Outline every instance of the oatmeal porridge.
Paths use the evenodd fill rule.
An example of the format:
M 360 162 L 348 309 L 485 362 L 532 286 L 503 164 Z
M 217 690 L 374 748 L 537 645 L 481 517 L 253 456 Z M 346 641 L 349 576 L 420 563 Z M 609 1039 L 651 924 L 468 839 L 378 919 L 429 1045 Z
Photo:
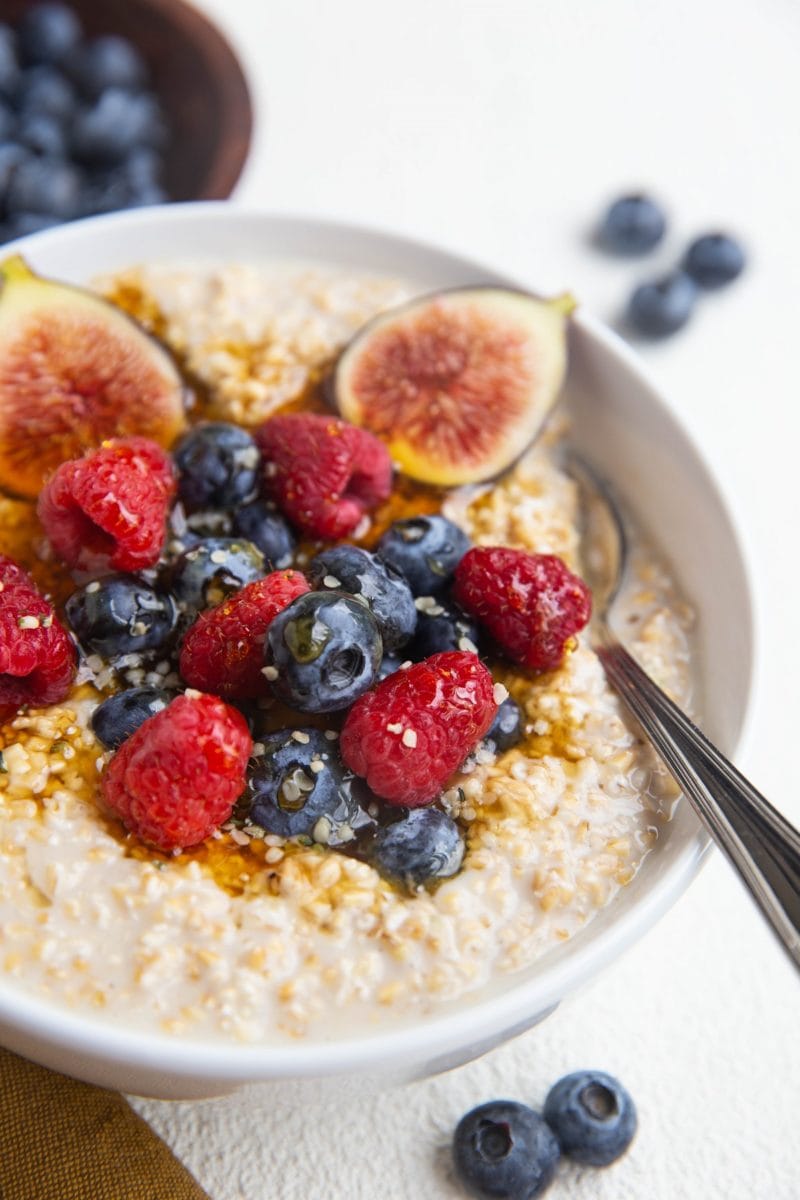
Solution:
M 520 710 L 516 741 L 504 748 L 484 732 L 436 795 L 435 808 L 459 839 L 460 866 L 426 880 L 404 879 L 380 868 L 352 830 L 339 846 L 328 821 L 302 837 L 264 827 L 241 802 L 197 845 L 163 848 L 131 831 L 101 797 L 114 750 L 97 737 L 95 712 L 123 688 L 152 688 L 171 696 L 187 687 L 174 644 L 156 653 L 109 654 L 81 649 L 76 679 L 65 699 L 9 715 L 0 733 L 0 962 L 6 977 L 28 992 L 96 1017 L 171 1034 L 262 1041 L 382 1026 L 424 1014 L 525 966 L 581 929 L 630 882 L 670 813 L 676 792 L 608 686 L 585 631 L 570 637 L 556 669 L 532 670 L 481 644 L 497 703 L 508 694 Z M 323 413 L 328 369 L 342 347 L 370 318 L 408 300 L 414 291 L 393 280 L 354 278 L 319 268 L 136 268 L 97 285 L 169 347 L 194 392 L 191 419 L 256 428 L 279 412 Z M 561 466 L 560 448 L 568 430 L 557 412 L 523 458 L 489 485 L 444 489 L 401 476 L 345 540 L 371 552 L 395 522 L 439 513 L 462 529 L 473 546 L 507 548 L 557 558 L 580 575 L 577 487 Z M 636 547 L 621 610 L 629 645 L 653 676 L 682 704 L 690 701 L 690 614 L 654 550 L 643 540 Z M 28 569 L 59 612 L 78 584 L 92 597 L 86 574 L 72 577 L 46 539 L 33 499 L 0 498 L 0 550 Z M 241 705 L 249 720 L 256 776 L 277 730 L 287 729 L 301 746 L 318 729 L 335 757 L 347 711 L 293 713 L 284 696 L 270 694 Z M 192 513 L 178 505 L 170 512 L 166 555 L 172 563 L 193 552 L 201 538 L 236 536 L 229 514 Z M 278 566 L 288 574 L 306 571 L 321 545 L 302 535 Z M 384 806 L 373 797 L 364 802 L 367 842 L 381 825 Z M 415 600 L 416 613 L 436 618 L 451 602 L 424 593 Z M 300 807 L 309 776 L 299 772 L 291 798 Z M 477 646 L 462 630 L 456 652 L 472 656 Z M 409 724 L 397 734 L 412 749 L 418 735 Z M 262 672 L 271 684 L 280 670 L 269 664 Z

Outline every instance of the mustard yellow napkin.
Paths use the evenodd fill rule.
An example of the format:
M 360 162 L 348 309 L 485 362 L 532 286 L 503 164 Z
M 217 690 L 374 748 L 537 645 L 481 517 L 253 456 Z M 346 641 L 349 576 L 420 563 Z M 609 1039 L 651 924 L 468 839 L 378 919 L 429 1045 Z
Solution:
M 59 1075 L 0 1049 L 0 1200 L 208 1200 L 207 1195 L 121 1095 Z

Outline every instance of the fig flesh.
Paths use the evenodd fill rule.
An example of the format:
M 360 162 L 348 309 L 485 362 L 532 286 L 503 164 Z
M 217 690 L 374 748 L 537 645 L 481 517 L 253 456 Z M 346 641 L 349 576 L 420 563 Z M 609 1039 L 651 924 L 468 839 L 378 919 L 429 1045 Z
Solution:
M 487 286 L 442 291 L 376 317 L 357 334 L 338 360 L 333 380 L 333 395 L 343 418 L 366 428 L 386 442 L 397 468 L 414 479 L 444 487 L 479 482 L 496 476 L 518 458 L 535 437 L 556 400 L 566 369 L 566 319 L 575 304 L 569 296 L 545 301 L 522 292 Z
M 75 458 L 109 438 L 143 435 L 168 448 L 185 426 L 184 388 L 180 375 L 167 352 L 120 310 L 87 290 L 38 277 L 18 255 L 0 263 L 0 488 L 18 496 L 36 497 L 45 479 L 64 461 Z

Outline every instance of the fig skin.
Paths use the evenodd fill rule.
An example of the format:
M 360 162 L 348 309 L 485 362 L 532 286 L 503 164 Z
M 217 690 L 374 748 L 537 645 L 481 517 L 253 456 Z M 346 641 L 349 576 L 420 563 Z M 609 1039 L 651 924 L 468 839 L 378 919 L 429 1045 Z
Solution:
M 36 276 L 19 255 L 0 263 L 0 489 L 25 498 L 36 498 L 46 478 L 60 465 L 111 438 L 145 436 L 167 449 L 186 426 L 183 382 L 168 352 L 122 311 L 87 290 Z
M 447 487 L 479 482 L 495 477 L 512 464 L 536 437 L 558 396 L 566 369 L 566 319 L 576 304 L 569 295 L 546 301 L 520 291 L 481 286 L 438 292 L 378 316 L 359 331 L 337 361 L 330 387 L 336 407 L 345 419 L 372 432 L 386 442 L 393 460 L 401 472 L 422 482 Z

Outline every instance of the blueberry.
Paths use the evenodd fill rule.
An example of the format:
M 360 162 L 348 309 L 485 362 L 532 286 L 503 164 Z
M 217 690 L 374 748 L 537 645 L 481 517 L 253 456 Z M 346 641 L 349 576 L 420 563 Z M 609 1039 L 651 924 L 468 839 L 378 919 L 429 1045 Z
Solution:
M 339 759 L 335 744 L 319 729 L 304 728 L 295 730 L 282 730 L 264 739 L 264 754 L 258 757 L 250 777 L 252 799 L 249 820 L 270 832 L 286 838 L 305 835 L 322 844 L 340 846 L 352 841 L 358 834 L 374 827 L 376 823 L 367 810 L 370 794 L 364 783 L 344 768 Z
M 676 271 L 657 280 L 641 284 L 633 293 L 630 299 L 627 316 L 630 324 L 636 331 L 650 337 L 663 337 L 675 332 L 684 326 L 692 315 L 697 294 L 696 285 L 688 275 L 681 271 Z
M 17 133 L 17 140 L 35 154 L 53 160 L 60 160 L 66 157 L 68 149 L 66 136 L 60 121 L 45 114 L 23 114 L 20 120 Z
M 729 236 L 721 233 L 702 235 L 693 241 L 689 247 L 684 260 L 684 269 L 699 286 L 705 289 L 717 289 L 736 279 L 742 272 L 746 262 L 744 252 L 739 243 Z
M 156 101 L 149 95 L 132 93 L 115 88 L 104 91 L 94 105 L 78 114 L 72 126 L 72 151 L 77 160 L 90 164 L 122 164 L 137 147 L 161 144 L 164 134 L 163 120 Z
M 384 654 L 378 669 L 378 673 L 375 682 L 379 682 L 399 670 L 404 660 L 398 655 L 392 654 Z
M 499 706 L 495 717 L 488 731 L 484 736 L 484 740 L 491 743 L 497 753 L 501 753 L 517 745 L 522 740 L 524 729 L 524 715 L 518 704 L 511 697 L 507 697 Z
M 16 47 L 16 37 L 13 30 L 7 25 L 0 23 L 0 95 L 10 99 L 15 95 L 21 76 Z
M 127 181 L 131 187 L 139 188 L 157 185 L 161 177 L 162 165 L 161 155 L 152 147 L 142 146 L 134 149 L 122 165 L 121 169 Z
M 471 1195 L 480 1198 L 504 1197 L 508 1200 L 532 1200 L 544 1193 L 554 1179 L 560 1155 L 559 1145 L 553 1133 L 541 1116 L 525 1105 L 508 1099 L 486 1103 L 472 1110 L 461 1119 L 454 1134 L 453 1157 L 456 1175 Z
M 129 689 L 116 693 L 99 705 L 94 711 L 91 718 L 92 728 L 97 738 L 106 748 L 115 750 L 150 717 L 166 708 L 171 698 L 170 693 L 156 687 L 144 686 Z
M 295 547 L 295 537 L 289 525 L 270 503 L 260 500 L 256 500 L 236 509 L 233 515 L 233 524 L 236 532 L 254 543 L 261 550 L 271 569 L 282 569 L 290 565 Z
M 142 207 L 158 205 L 167 203 L 170 198 L 166 191 L 158 184 L 134 186 L 130 192 L 129 207 Z
M 21 19 L 18 30 L 19 51 L 22 58 L 27 63 L 58 63 L 76 48 L 82 37 L 80 20 L 68 5 L 57 3 L 40 3 L 28 8 Z
M 148 74 L 146 64 L 137 49 L 128 39 L 113 34 L 97 38 L 80 48 L 70 59 L 70 71 L 76 83 L 84 94 L 91 98 L 96 98 L 110 88 L 137 91 L 146 85 Z
M 460 650 L 477 651 L 479 632 L 477 624 L 454 606 L 446 604 L 437 597 L 419 597 L 417 602 L 418 618 L 416 633 L 407 649 L 407 656 L 417 662 L 439 652 Z
M 404 574 L 414 596 L 435 595 L 448 584 L 457 565 L 470 546 L 468 536 L 456 525 L 440 515 L 413 517 L 394 523 L 379 541 L 379 555 Z
M 117 211 L 130 205 L 131 191 L 125 176 L 117 171 L 113 171 L 89 178 L 82 192 L 81 201 L 81 214 L 89 215 Z
M 201 610 L 219 604 L 247 584 L 263 577 L 265 573 L 264 557 L 257 547 L 244 538 L 207 538 L 185 551 L 176 559 L 167 572 L 168 585 L 180 605 L 189 609 Z
M 637 1125 L 636 1108 L 627 1090 L 612 1076 L 600 1071 L 580 1071 L 565 1076 L 552 1087 L 545 1101 L 544 1116 L 559 1142 L 563 1153 L 581 1164 L 596 1166 L 608 1165 L 622 1155 L 634 1137 Z
M 195 427 L 181 439 L 174 451 L 174 460 L 179 472 L 178 494 L 187 512 L 208 508 L 229 509 L 253 499 L 258 489 L 260 454 L 252 437 L 243 428 L 224 422 L 209 422 Z
M 170 638 L 176 623 L 177 613 L 172 597 L 155 589 L 135 576 L 117 574 L 90 583 L 73 593 L 66 602 L 67 619 L 78 640 L 88 650 L 108 659 L 131 653 L 140 653 L 162 647 Z
M 352 545 L 342 545 L 323 551 L 310 561 L 306 573 L 313 588 L 326 591 L 347 593 L 363 601 L 375 617 L 386 651 L 393 651 L 406 643 L 414 632 L 417 622 L 417 613 L 412 594 L 404 576 L 391 565 L 365 550 Z
M 279 672 L 270 684 L 276 695 L 289 706 L 304 712 L 330 712 L 347 707 L 374 684 L 382 655 L 382 640 L 376 620 L 365 605 L 349 596 L 312 591 L 296 599 L 274 618 L 268 630 L 265 662 Z
M 462 863 L 465 848 L 463 839 L 456 824 L 448 815 L 436 808 L 418 808 L 410 810 L 400 819 L 378 830 L 371 852 L 372 860 L 379 871 L 388 878 L 411 886 L 419 885 L 436 878 L 446 878 L 456 874 Z
M 55 226 L 61 223 L 58 218 L 40 213 L 23 213 L 16 213 L 9 221 L 8 226 L 9 236 L 15 238 L 27 236 Z
M 75 95 L 73 87 L 61 72 L 51 67 L 42 65 L 30 68 L 25 71 L 21 80 L 17 98 L 20 110 L 23 114 L 42 115 L 53 118 L 64 124 L 72 119 L 75 109 Z
M 600 226 L 599 238 L 604 247 L 618 254 L 641 254 L 655 247 L 661 241 L 666 229 L 666 219 L 660 207 L 649 196 L 637 194 L 623 197 L 613 202 L 606 212 Z
M 10 182 L 16 167 L 24 160 L 31 157 L 29 152 L 17 143 L 8 141 L 0 143 L 0 206 L 4 208 Z
M 0 144 L 5 144 L 13 138 L 17 127 L 17 119 L 11 108 L 0 99 Z
M 17 164 L 10 179 L 6 199 L 6 207 L 9 214 L 26 213 L 37 213 L 68 221 L 78 213 L 81 193 L 81 181 L 79 173 L 71 164 L 55 160 L 34 158 L 24 158 Z

